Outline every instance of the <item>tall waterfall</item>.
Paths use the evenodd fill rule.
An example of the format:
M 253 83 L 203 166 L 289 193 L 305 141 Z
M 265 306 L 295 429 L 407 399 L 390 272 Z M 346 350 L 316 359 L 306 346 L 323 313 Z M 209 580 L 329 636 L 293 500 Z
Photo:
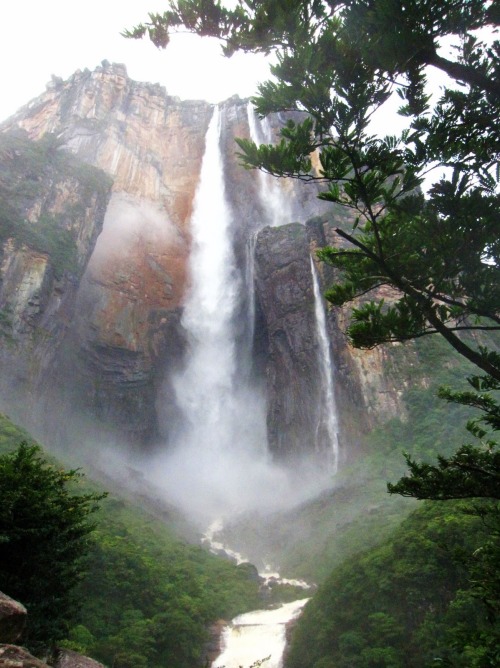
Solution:
M 274 177 L 269 174 L 259 170 L 258 175 L 260 187 L 260 197 L 268 220 L 265 222 L 272 226 L 278 226 L 292 222 L 292 210 L 291 199 L 283 189 L 283 181 Z M 264 143 L 268 144 L 272 143 L 272 136 L 271 127 L 267 118 L 260 122 L 255 113 L 251 102 L 249 102 L 247 108 L 248 121 L 251 140 L 258 145 Z
M 234 425 L 226 420 L 227 406 L 234 393 L 236 356 L 234 327 L 235 307 L 240 287 L 231 240 L 231 215 L 225 198 L 224 167 L 219 147 L 220 125 L 220 113 L 216 107 L 207 132 L 205 153 L 202 164 L 198 189 L 195 196 L 191 227 L 193 243 L 190 259 L 191 287 L 185 305 L 182 322 L 188 336 L 189 354 L 184 370 L 174 381 L 177 403 L 190 427 L 192 436 L 209 449 L 220 449 L 233 437 Z
M 166 462 L 157 478 L 170 498 L 196 515 L 202 515 L 209 519 L 250 507 L 270 507 L 278 501 L 283 504 L 290 495 L 286 473 L 268 461 L 265 399 L 260 388 L 252 385 L 251 374 L 246 376 L 239 371 L 251 367 L 251 348 L 244 342 L 238 346 L 238 319 L 241 315 L 239 308 L 249 276 L 243 276 L 236 266 L 232 233 L 233 217 L 225 196 L 224 166 L 220 146 L 220 112 L 216 107 L 206 135 L 206 144 L 191 222 L 192 248 L 190 259 L 191 286 L 185 302 L 182 323 L 186 333 L 188 348 L 183 368 L 172 380 L 179 417 Z M 244 317 L 248 328 L 248 314 Z
M 314 262 L 311 256 L 311 271 L 313 283 L 315 314 L 321 371 L 322 401 L 320 416 L 318 423 L 316 438 L 317 444 L 321 446 L 325 439 L 330 447 L 331 471 L 335 474 L 338 468 L 339 450 L 338 422 L 332 372 L 333 368 L 330 350 L 330 342 L 328 338 L 324 305 L 320 289 L 318 275 Z

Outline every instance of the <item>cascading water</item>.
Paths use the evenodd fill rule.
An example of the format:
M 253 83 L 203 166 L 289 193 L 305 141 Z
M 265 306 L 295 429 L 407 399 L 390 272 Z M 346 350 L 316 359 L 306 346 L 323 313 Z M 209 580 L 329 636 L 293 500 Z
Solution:
M 199 186 L 196 194 L 191 225 L 193 244 L 190 260 L 191 287 L 183 312 L 182 323 L 188 335 L 189 353 L 184 371 L 173 381 L 177 403 L 183 414 L 184 421 L 190 425 L 191 435 L 204 447 L 212 450 L 222 448 L 233 436 L 234 425 L 227 421 L 227 407 L 234 390 L 236 356 L 234 326 L 235 306 L 240 286 L 230 237 L 231 215 L 225 198 L 224 171 L 219 147 L 220 115 L 216 107 L 207 133 L 205 155 L 202 163 Z
M 286 627 L 289 622 L 298 617 L 309 598 L 304 597 L 295 601 L 286 603 L 276 608 L 254 611 L 240 615 L 223 628 L 221 640 L 221 653 L 212 664 L 212 668 L 248 668 L 259 660 L 266 659 L 263 664 L 268 668 L 282 668 L 286 642 Z M 204 536 L 204 543 L 216 554 L 224 553 L 237 563 L 247 562 L 241 554 L 230 549 L 224 544 L 216 540 L 216 536 L 223 528 L 221 521 L 214 521 Z M 267 566 L 264 571 L 259 574 L 266 585 L 286 584 L 300 588 L 304 593 L 312 588 L 306 581 L 281 578 L 278 572 L 272 572 Z
M 266 214 L 268 219 L 266 223 L 273 227 L 283 225 L 292 222 L 292 213 L 291 198 L 285 196 L 282 186 L 282 182 L 278 179 L 260 170 L 258 173 L 260 188 L 259 194 Z M 268 144 L 272 143 L 272 134 L 271 127 L 266 117 L 261 123 L 256 116 L 251 102 L 249 102 L 247 108 L 248 121 L 251 140 L 258 145 L 264 143 Z
M 192 248 L 190 256 L 190 288 L 185 299 L 182 320 L 187 345 L 181 368 L 167 379 L 165 390 L 169 398 L 168 420 L 169 446 L 148 469 L 148 476 L 164 488 L 166 498 L 204 523 L 250 510 L 270 511 L 290 506 L 314 495 L 331 480 L 326 474 L 321 481 L 314 466 L 307 474 L 307 461 L 298 469 L 278 465 L 270 459 L 267 442 L 267 410 L 264 384 L 253 369 L 252 348 L 255 309 L 253 291 L 253 244 L 249 245 L 245 269 L 237 266 L 235 249 L 237 222 L 226 199 L 224 165 L 220 144 L 221 112 L 217 107 L 207 130 L 205 150 L 191 220 Z M 329 470 L 336 470 L 337 446 L 334 415 L 330 416 L 333 400 L 331 377 L 324 402 L 324 411 L 318 425 L 318 434 L 310 436 L 319 444 L 319 434 L 326 431 L 328 438 L 322 437 L 319 452 L 327 452 L 326 442 L 332 444 L 334 465 Z
M 312 276 L 317 334 L 321 370 L 322 392 L 323 398 L 316 436 L 317 445 L 321 446 L 325 437 L 329 447 L 331 465 L 330 469 L 334 475 L 338 469 L 339 450 L 338 423 L 333 381 L 333 368 L 330 350 L 330 342 L 328 338 L 324 305 L 320 289 L 318 275 L 313 259 L 311 257 L 311 272 Z
M 171 379 L 178 412 L 177 427 L 172 436 L 165 463 L 158 467 L 159 481 L 170 499 L 197 517 L 209 520 L 249 508 L 267 508 L 286 503 L 291 495 L 288 478 L 285 472 L 268 460 L 265 398 L 261 388 L 254 385 L 250 374 L 242 374 L 241 370 L 251 368 L 251 347 L 238 334 L 241 328 L 238 318 L 244 317 L 244 326 L 248 328 L 248 314 L 242 316 L 240 309 L 247 280 L 236 267 L 232 230 L 233 218 L 225 197 L 224 166 L 220 146 L 220 111 L 216 107 L 206 135 L 206 144 L 191 222 L 192 248 L 190 259 L 191 286 L 185 302 L 182 323 L 185 330 L 188 346 L 183 369 Z
M 283 605 L 276 609 L 260 610 L 240 615 L 233 620 L 230 626 L 226 627 L 223 632 L 222 639 L 223 650 L 219 657 L 212 663 L 212 668 L 234 668 L 249 667 L 259 660 L 268 659 L 262 664 L 267 668 L 281 668 L 283 664 L 283 658 L 286 642 L 286 625 L 291 621 L 299 616 L 308 599 L 300 599 Z

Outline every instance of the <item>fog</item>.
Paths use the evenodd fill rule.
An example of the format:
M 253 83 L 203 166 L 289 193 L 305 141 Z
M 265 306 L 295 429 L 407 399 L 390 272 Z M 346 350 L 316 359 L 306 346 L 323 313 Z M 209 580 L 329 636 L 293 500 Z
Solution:
M 137 244 L 146 243 L 150 248 L 181 245 L 183 241 L 177 229 L 170 221 L 165 211 L 159 203 L 144 199 L 122 192 L 116 192 L 112 194 L 107 208 L 102 231 L 98 239 L 89 264 L 90 273 L 94 269 L 100 270 L 104 266 L 117 261 L 126 266 L 127 255 L 136 252 Z

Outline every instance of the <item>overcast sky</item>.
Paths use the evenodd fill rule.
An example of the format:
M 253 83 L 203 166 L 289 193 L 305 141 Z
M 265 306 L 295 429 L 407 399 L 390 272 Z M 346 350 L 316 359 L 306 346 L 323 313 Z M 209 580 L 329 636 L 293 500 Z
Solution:
M 161 12 L 166 8 L 166 0 L 0 0 L 0 121 L 6 118 L 27 102 L 43 92 L 52 74 L 67 79 L 77 69 L 93 69 L 105 59 L 111 62 L 125 63 L 130 78 L 140 81 L 163 84 L 170 95 L 177 95 L 183 99 L 204 99 L 215 103 L 238 93 L 242 98 L 256 93 L 257 83 L 268 78 L 269 68 L 263 56 L 238 53 L 229 59 L 223 57 L 217 41 L 186 34 L 174 36 L 167 50 L 158 50 L 147 40 L 127 40 L 120 35 L 121 31 L 147 19 L 148 11 Z M 405 121 L 395 113 L 400 101 L 395 99 L 377 113 L 373 128 L 374 132 L 393 133 L 402 128 Z M 430 67 L 432 89 L 436 91 L 445 78 Z
M 125 64 L 130 77 L 140 81 L 159 82 L 167 88 L 168 93 L 186 99 L 205 99 L 212 102 L 224 100 L 236 93 L 243 97 L 256 93 L 256 83 L 267 78 L 268 68 L 263 57 L 237 54 L 230 59 L 223 58 L 218 43 L 190 35 L 177 35 L 167 50 L 158 50 L 147 40 L 127 40 L 120 36 L 121 31 L 147 19 L 148 11 L 164 11 L 166 3 L 161 0 L 44 0 L 0 0 L 0 120 L 4 120 L 21 106 L 44 91 L 52 74 L 66 79 L 77 69 L 94 69 L 104 59 Z

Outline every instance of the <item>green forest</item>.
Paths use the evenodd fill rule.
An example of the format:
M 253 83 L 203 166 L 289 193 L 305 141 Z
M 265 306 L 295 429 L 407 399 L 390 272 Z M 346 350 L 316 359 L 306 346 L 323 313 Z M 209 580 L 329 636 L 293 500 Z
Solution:
M 500 12 L 497 3 L 479 0 L 426 1 L 384 0 L 239 2 L 230 7 L 212 0 L 181 0 L 126 32 L 127 38 L 150 38 L 157 47 L 167 47 L 172 33 L 186 31 L 220 39 L 225 56 L 240 51 L 274 54 L 273 79 L 262 83 L 252 103 L 260 116 L 300 111 L 302 120 L 284 120 L 278 143 L 257 145 L 247 138 L 236 141 L 242 167 L 315 184 L 321 200 L 349 211 L 332 224 L 334 243 L 318 251 L 318 258 L 333 271 L 334 281 L 325 294 L 331 309 L 350 309 L 346 335 L 355 349 L 391 346 L 393 359 L 416 358 L 403 398 L 407 412 L 361 437 L 357 456 L 339 471 L 332 489 L 290 511 L 280 513 L 249 530 L 248 545 L 264 542 L 285 575 L 313 579 L 319 586 L 291 631 L 285 668 L 494 668 L 500 665 L 500 345 L 500 191 L 500 40 Z M 204 652 L 211 624 L 264 605 L 254 567 L 248 564 L 237 566 L 179 538 L 174 527 L 141 502 L 111 490 L 55 460 L 6 417 L 0 415 L 0 587 L 27 606 L 30 617 L 25 644 L 41 657 L 56 645 L 82 652 L 114 668 L 196 668 L 208 660 Z M 60 151 L 54 136 L 34 145 L 22 136 L 1 136 L 0 153 L 16 156 L 17 170 L 0 175 L 0 238 L 50 255 L 56 277 L 72 269 L 78 254 L 70 229 L 75 211 L 41 219 L 36 227 L 21 218 L 24 199 L 40 193 L 42 168 L 71 175 L 91 192 L 107 193 L 111 182 Z M 372 135 L 369 121 L 393 95 L 399 97 L 407 128 L 398 135 Z M 448 82 L 431 96 L 428 87 L 428 67 L 448 75 Z M 295 597 L 297 591 L 277 588 L 272 604 Z M 442 55 L 441 44 L 455 38 L 451 55 Z M 9 314 L 1 313 L 0 324 L 7 332 Z
M 91 495 L 101 506 L 92 516 L 93 531 L 77 546 L 86 556 L 78 555 L 70 592 L 56 593 L 57 580 L 62 577 L 68 583 L 67 559 L 58 547 L 65 542 L 58 524 L 57 555 L 51 548 L 52 541 L 47 540 L 48 522 L 44 520 L 42 507 L 29 508 L 29 491 L 24 496 L 27 500 L 22 516 L 18 501 L 14 526 L 11 522 L 8 499 L 8 481 L 15 473 L 9 472 L 9 462 L 16 454 L 19 443 L 36 446 L 28 434 L 14 425 L 7 417 L 0 416 L 0 475 L 4 500 L 0 520 L 0 540 L 15 546 L 19 541 L 24 553 L 11 568 L 6 550 L 0 551 L 0 574 L 5 592 L 14 597 L 19 596 L 28 610 L 29 622 L 25 641 L 29 648 L 42 655 L 53 644 L 77 650 L 117 668 L 191 667 L 200 664 L 209 624 L 260 606 L 259 584 L 252 569 L 244 564 L 238 567 L 226 560 L 213 556 L 199 547 L 182 542 L 165 523 L 135 504 L 112 495 L 102 500 L 102 491 L 85 478 L 77 480 L 67 472 L 55 483 L 79 487 L 76 499 Z M 44 456 L 41 460 L 60 472 L 62 466 L 50 456 Z M 31 580 L 16 581 L 25 561 Z M 33 519 L 22 537 L 27 512 L 31 512 Z M 24 473 L 26 484 L 37 484 Z M 59 502 L 56 517 L 65 511 Z M 22 473 L 17 459 L 16 470 Z M 76 558 L 70 555 L 70 566 Z

